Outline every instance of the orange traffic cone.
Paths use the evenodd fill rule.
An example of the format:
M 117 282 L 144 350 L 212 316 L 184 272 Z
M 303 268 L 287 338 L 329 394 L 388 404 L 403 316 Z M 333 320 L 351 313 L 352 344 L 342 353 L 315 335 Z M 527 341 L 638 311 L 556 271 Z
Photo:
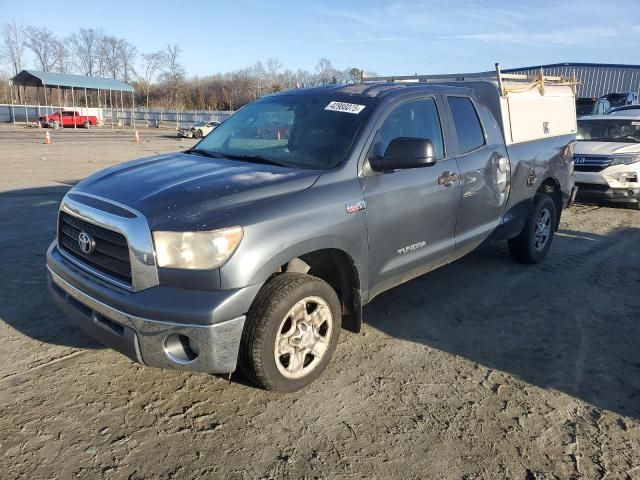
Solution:
M 140 142 L 140 137 L 137 130 L 136 129 L 134 137 L 133 142 Z
M 47 130 L 45 137 L 44 144 L 53 144 L 53 142 L 50 135 L 48 131 Z

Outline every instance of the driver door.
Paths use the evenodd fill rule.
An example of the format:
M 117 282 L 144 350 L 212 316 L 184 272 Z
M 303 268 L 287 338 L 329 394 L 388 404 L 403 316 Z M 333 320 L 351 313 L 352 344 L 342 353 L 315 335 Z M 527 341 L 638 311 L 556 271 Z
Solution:
M 392 107 L 378 124 L 378 128 L 368 153 L 368 158 L 374 156 L 383 157 L 386 148 L 393 139 L 399 137 L 412 137 L 432 140 L 438 162 L 433 166 L 381 172 L 366 172 L 362 178 L 366 210 L 369 248 L 370 298 L 392 287 L 447 263 L 452 257 L 455 244 L 454 236 L 461 193 L 456 160 L 445 149 L 440 118 L 435 98 L 425 96 L 404 101 Z

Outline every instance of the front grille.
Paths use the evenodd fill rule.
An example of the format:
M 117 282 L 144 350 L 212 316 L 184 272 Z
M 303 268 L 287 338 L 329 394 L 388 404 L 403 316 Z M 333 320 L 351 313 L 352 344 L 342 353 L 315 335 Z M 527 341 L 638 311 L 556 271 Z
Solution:
M 131 284 L 131 269 L 127 239 L 120 233 L 98 226 L 61 211 L 58 227 L 58 240 L 59 248 L 76 259 L 101 272 Z M 81 232 L 89 234 L 95 240 L 95 250 L 87 255 L 80 249 L 78 238 Z
M 612 160 L 610 157 L 602 156 L 594 156 L 578 155 L 574 155 L 574 171 L 591 172 L 597 172 L 601 171 L 610 166 Z
M 578 192 L 594 191 L 605 192 L 609 189 L 609 186 L 605 184 L 597 184 L 577 183 L 576 181 L 576 185 L 578 188 Z

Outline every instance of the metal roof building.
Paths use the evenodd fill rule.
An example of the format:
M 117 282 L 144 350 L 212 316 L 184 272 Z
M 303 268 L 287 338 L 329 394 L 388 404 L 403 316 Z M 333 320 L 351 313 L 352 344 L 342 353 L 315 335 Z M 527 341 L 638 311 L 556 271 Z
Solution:
M 599 97 L 609 93 L 640 92 L 640 65 L 581 63 L 566 63 L 542 65 L 502 70 L 506 73 L 518 73 L 537 76 L 542 68 L 545 75 L 571 77 L 574 72 L 579 83 L 577 87 L 577 97 Z
M 30 70 L 23 70 L 12 78 L 13 85 L 31 87 L 54 87 L 64 89 L 80 89 L 110 91 L 134 92 L 134 88 L 122 81 L 115 79 L 58 73 L 56 72 L 46 72 Z
M 89 109 L 89 96 L 95 99 L 98 106 L 109 105 L 113 112 L 114 108 L 124 111 L 125 99 L 123 94 L 127 92 L 130 101 L 132 122 L 135 124 L 133 112 L 135 101 L 135 93 L 134 88 L 126 83 L 116 79 L 30 70 L 23 70 L 11 79 L 10 84 L 11 106 L 10 104 L 12 122 L 15 126 L 15 119 L 13 86 L 25 88 L 29 87 L 37 89 L 37 97 L 39 102 L 41 90 L 44 96 L 45 111 L 49 112 L 49 105 L 53 105 L 53 97 L 57 96 L 58 109 L 63 109 L 63 104 L 67 101 L 66 92 L 70 89 L 74 120 L 73 124 L 76 129 L 76 106 L 82 106 L 82 97 L 84 97 L 84 107 Z M 61 91 L 65 91 L 63 103 Z

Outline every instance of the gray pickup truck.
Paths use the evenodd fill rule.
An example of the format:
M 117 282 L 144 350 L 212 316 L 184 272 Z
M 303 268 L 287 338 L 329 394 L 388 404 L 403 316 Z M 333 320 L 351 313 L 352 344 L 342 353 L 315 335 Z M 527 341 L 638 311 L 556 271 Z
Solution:
M 540 116 L 554 109 L 553 99 L 563 98 L 550 120 L 535 120 L 535 138 L 515 142 L 522 126 L 508 120 L 504 108 L 518 109 L 517 90 L 495 81 L 451 82 L 438 83 L 367 83 L 296 90 L 267 96 L 245 106 L 190 150 L 122 163 L 81 181 L 65 195 L 59 210 L 57 237 L 46 253 L 50 293 L 62 310 L 100 342 L 145 365 L 217 373 L 231 373 L 239 366 L 251 380 L 264 388 L 288 392 L 304 387 L 321 374 L 334 352 L 341 329 L 359 332 L 363 306 L 383 291 L 458 259 L 487 240 L 507 240 L 511 254 L 519 261 L 533 263 L 543 260 L 551 245 L 562 212 L 571 202 L 573 191 L 572 148 L 575 138 L 575 113 L 571 88 L 547 85 L 545 103 Z

